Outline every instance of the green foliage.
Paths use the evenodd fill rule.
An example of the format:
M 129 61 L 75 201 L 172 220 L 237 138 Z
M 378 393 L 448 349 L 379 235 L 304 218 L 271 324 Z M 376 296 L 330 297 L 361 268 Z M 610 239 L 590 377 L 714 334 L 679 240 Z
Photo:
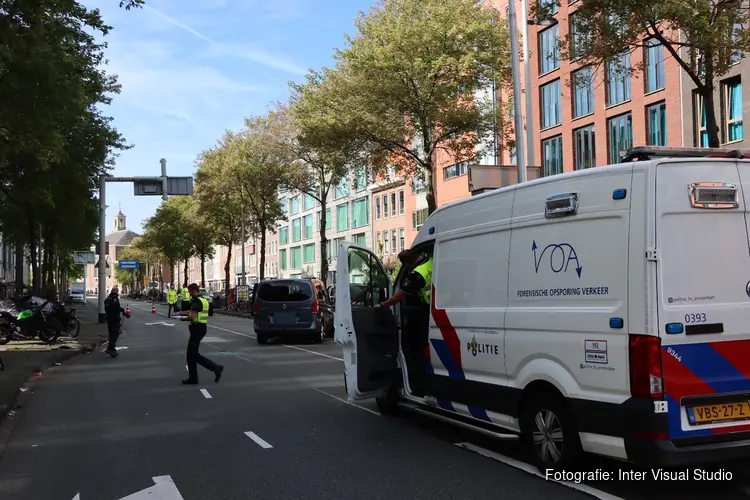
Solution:
M 475 0 L 383 0 L 356 21 L 357 37 L 347 37 L 348 46 L 336 53 L 337 68 L 309 74 L 308 83 L 316 88 L 315 106 L 329 111 L 319 120 L 321 127 L 333 134 L 362 138 L 385 153 L 407 173 L 419 173 L 426 183 L 428 207 L 431 213 L 436 207 L 432 180 L 433 158 L 437 150 L 448 152 L 457 159 L 473 159 L 478 138 L 484 137 L 500 123 L 491 98 L 478 98 L 477 92 L 488 89 L 495 81 L 501 85 L 509 80 L 508 63 L 510 59 L 508 28 L 497 10 L 478 5 Z
M 144 237 L 155 247 L 171 262 L 186 261 L 195 254 L 195 248 L 188 226 L 188 217 L 190 209 L 191 197 L 174 196 L 162 203 L 152 217 L 146 220 L 144 225 L 145 231 Z
M 560 44 L 561 55 L 566 58 L 577 58 L 582 65 L 602 65 L 621 54 L 644 50 L 650 38 L 664 46 L 665 58 L 673 58 L 692 81 L 705 102 L 708 138 L 710 147 L 719 147 L 720 141 L 713 92 L 718 82 L 732 67 L 733 59 L 750 50 L 750 34 L 746 28 L 750 22 L 750 10 L 744 2 L 666 0 L 655 2 L 647 0 L 586 0 L 577 8 L 573 21 L 577 33 L 574 45 L 572 35 L 568 35 Z M 622 73 L 643 72 L 644 66 L 642 62 L 628 68 L 616 67 L 615 71 Z M 550 17 L 551 3 L 543 7 L 535 7 L 537 17 Z

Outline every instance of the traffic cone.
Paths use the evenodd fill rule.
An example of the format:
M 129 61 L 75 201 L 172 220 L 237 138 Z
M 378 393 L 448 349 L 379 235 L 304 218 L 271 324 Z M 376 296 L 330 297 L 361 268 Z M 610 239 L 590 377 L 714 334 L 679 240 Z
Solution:
M 155 303 L 152 302 L 152 308 L 151 312 L 152 314 L 156 314 Z
M 131 314 L 130 313 L 129 304 L 126 304 L 125 313 L 126 316 Z

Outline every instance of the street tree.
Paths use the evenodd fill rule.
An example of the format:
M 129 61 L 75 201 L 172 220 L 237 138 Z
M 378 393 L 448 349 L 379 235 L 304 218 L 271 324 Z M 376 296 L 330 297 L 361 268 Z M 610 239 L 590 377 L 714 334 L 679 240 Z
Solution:
M 278 192 L 292 161 L 285 150 L 280 147 L 274 135 L 281 133 L 281 121 L 273 112 L 245 119 L 245 128 L 231 140 L 228 152 L 231 176 L 240 188 L 240 202 L 244 205 L 251 220 L 251 234 L 260 240 L 260 253 L 259 277 L 262 281 L 265 276 L 266 242 L 267 233 L 275 233 L 278 221 L 283 218 Z
M 183 196 L 180 201 L 185 202 L 187 215 L 185 227 L 189 238 L 193 243 L 194 250 L 193 254 L 199 258 L 200 263 L 201 287 L 205 287 L 205 268 L 206 260 L 213 258 L 215 253 L 214 249 L 215 239 L 216 241 L 214 227 L 210 222 L 211 217 L 209 213 L 202 211 L 198 200 L 192 196 Z
M 336 68 L 308 75 L 308 82 L 320 82 L 312 105 L 323 108 L 325 100 L 329 103 L 328 122 L 323 126 L 338 125 L 339 132 L 365 138 L 389 154 L 405 173 L 417 174 L 424 182 L 429 213 L 437 209 L 432 176 L 436 151 L 443 151 L 460 160 L 473 160 L 478 141 L 494 133 L 498 122 L 498 108 L 486 91 L 494 85 L 503 86 L 508 82 L 510 57 L 508 27 L 496 9 L 484 7 L 474 0 L 381 0 L 367 13 L 361 13 L 356 21 L 357 35 L 346 37 L 347 47 L 336 52 Z
M 187 223 L 188 209 L 185 197 L 179 196 L 173 196 L 159 206 L 153 216 L 147 219 L 144 225 L 145 233 L 162 252 L 171 265 L 179 261 L 184 263 L 183 281 L 187 281 L 189 259 L 195 255 L 195 246 L 186 227 Z
M 195 195 L 200 209 L 206 216 L 206 224 L 212 228 L 213 235 L 216 243 L 228 249 L 227 259 L 224 267 L 225 277 L 225 291 L 228 295 L 232 284 L 231 264 L 232 250 L 237 243 L 242 243 L 241 238 L 243 225 L 247 228 L 251 227 L 252 222 L 249 218 L 247 210 L 241 200 L 241 186 L 236 182 L 229 159 L 231 145 L 235 135 L 227 130 L 222 140 L 215 148 L 202 152 L 198 158 L 198 167 L 195 177 L 196 186 Z
M 750 32 L 745 28 L 750 22 L 750 9 L 745 1 L 709 1 L 687 2 L 679 0 L 661 0 L 657 2 L 642 0 L 585 0 L 575 11 L 572 34 L 561 41 L 559 49 L 562 58 L 577 59 L 581 65 L 606 66 L 610 78 L 629 77 L 633 72 L 643 73 L 648 57 L 638 58 L 639 62 L 633 64 L 628 56 L 636 51 L 644 52 L 653 45 L 662 45 L 666 57 L 673 58 L 693 83 L 702 102 L 708 147 L 720 147 L 721 139 L 717 119 L 714 91 L 719 81 L 746 52 L 750 51 Z M 545 5 L 535 7 L 536 17 L 549 18 L 555 3 L 548 1 Z

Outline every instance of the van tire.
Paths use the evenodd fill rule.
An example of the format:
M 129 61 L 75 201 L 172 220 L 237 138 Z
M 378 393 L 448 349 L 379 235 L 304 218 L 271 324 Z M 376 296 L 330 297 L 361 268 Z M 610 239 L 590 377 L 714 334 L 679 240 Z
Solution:
M 256 339 L 258 344 L 267 344 L 268 340 L 268 338 L 263 334 L 256 334 Z
M 318 329 L 315 334 L 314 340 L 313 340 L 315 344 L 321 344 L 323 343 L 325 334 L 322 326 L 319 326 Z
M 380 413 L 387 416 L 394 416 L 398 414 L 399 406 L 398 408 L 399 398 L 398 392 L 392 389 L 386 389 L 382 395 L 376 398 L 375 402 Z
M 565 400 L 559 395 L 545 391 L 531 396 L 521 410 L 521 438 L 525 451 L 530 459 L 543 474 L 548 468 L 557 471 L 566 469 L 578 459 L 582 453 L 582 449 L 578 432 L 573 419 L 566 407 Z M 548 440 L 546 449 L 535 443 L 535 438 Z M 554 454 L 559 455 L 556 461 Z

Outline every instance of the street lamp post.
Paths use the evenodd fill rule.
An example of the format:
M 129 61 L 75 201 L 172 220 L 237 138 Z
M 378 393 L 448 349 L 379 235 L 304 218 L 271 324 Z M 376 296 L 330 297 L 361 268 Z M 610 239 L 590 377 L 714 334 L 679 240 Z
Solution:
M 531 90 L 531 68 L 529 51 L 528 16 L 528 0 L 522 0 L 521 5 L 522 5 L 521 20 L 522 27 L 523 49 L 524 82 L 525 92 L 526 118 L 527 165 L 535 166 L 534 142 L 533 131 L 533 106 Z M 524 181 L 526 179 L 524 174 Z
M 517 177 L 518 184 L 526 181 L 526 152 L 524 144 L 524 133 L 523 135 L 524 124 L 523 117 L 520 111 L 520 105 L 521 87 L 519 71 L 519 58 L 518 35 L 515 0 L 509 0 L 509 7 L 510 38 L 511 46 L 511 66 L 513 85 L 513 93 L 514 97 L 513 102 L 514 109 L 517 169 L 518 172 Z

